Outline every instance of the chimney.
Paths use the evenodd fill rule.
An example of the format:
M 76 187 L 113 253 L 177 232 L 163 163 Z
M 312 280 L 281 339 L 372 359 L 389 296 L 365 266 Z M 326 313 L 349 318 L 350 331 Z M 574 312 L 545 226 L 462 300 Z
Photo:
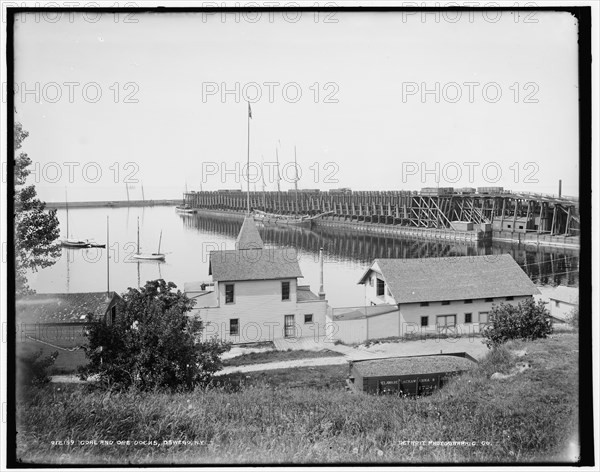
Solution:
M 324 283 L 324 263 L 323 252 L 323 248 L 320 248 L 319 252 L 320 266 L 320 286 L 318 295 L 321 300 L 325 300 Z
M 562 180 L 559 180 L 558 197 L 561 198 L 562 194 Z

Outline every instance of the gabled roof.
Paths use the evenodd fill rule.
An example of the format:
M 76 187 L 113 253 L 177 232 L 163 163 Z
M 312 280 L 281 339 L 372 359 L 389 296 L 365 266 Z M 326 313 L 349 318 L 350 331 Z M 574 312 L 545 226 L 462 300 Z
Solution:
M 264 245 L 255 224 L 254 217 L 246 216 L 236 240 L 235 247 L 237 250 L 258 249 L 262 249 Z
M 106 312 L 116 299 L 120 299 L 119 295 L 112 291 L 107 299 L 107 292 L 87 292 L 85 293 L 68 293 L 46 294 L 39 293 L 26 296 L 16 300 L 16 318 L 18 323 L 42 323 L 83 322 L 88 314 L 92 314 L 96 319 L 104 316 Z
M 579 294 L 579 290 L 578 288 L 562 286 L 556 286 L 552 290 L 548 290 L 548 298 L 552 300 L 557 300 L 566 303 L 575 305 L 578 304 Z
M 298 262 L 298 255 L 295 249 L 251 249 L 249 250 L 238 250 L 216 251 L 211 252 L 209 258 L 209 273 L 215 282 L 224 281 L 263 280 L 303 277 Z
M 511 296 L 529 296 L 540 293 L 534 284 L 509 254 L 504 254 L 499 256 L 474 256 L 410 259 L 376 259 L 370 269 L 366 271 L 358 283 L 363 285 L 375 267 L 379 268 L 396 303 L 412 303 L 419 302 L 487 298 Z

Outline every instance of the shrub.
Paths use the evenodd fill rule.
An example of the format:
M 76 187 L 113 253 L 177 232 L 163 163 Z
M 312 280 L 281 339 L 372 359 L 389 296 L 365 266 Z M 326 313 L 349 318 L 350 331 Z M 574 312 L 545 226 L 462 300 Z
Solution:
M 579 302 L 577 299 L 577 305 L 573 308 L 569 314 L 566 319 L 567 323 L 575 328 L 579 328 Z
M 553 331 L 552 323 L 549 312 L 545 307 L 546 302 L 540 300 L 536 303 L 531 297 L 516 305 L 502 303 L 493 307 L 490 313 L 490 323 L 486 326 L 482 332 L 485 344 L 489 347 L 494 347 L 504 343 L 509 340 L 514 339 L 532 340 L 540 338 L 544 338 Z
M 49 382 L 50 378 L 48 375 L 48 368 L 52 366 L 59 354 L 58 351 L 54 352 L 47 357 L 41 358 L 43 351 L 40 349 L 39 351 L 31 353 L 19 358 L 19 367 L 18 371 L 19 379 L 19 384 L 25 386 L 41 386 Z
M 115 321 L 112 325 L 94 323 L 86 335 L 90 341 L 85 353 L 90 363 L 79 370 L 83 379 L 94 374 L 102 381 L 115 388 L 125 388 L 134 387 L 141 390 L 164 388 L 172 390 L 190 390 L 199 385 L 207 384 L 214 373 L 222 368 L 221 354 L 229 349 L 229 345 L 215 339 L 201 342 L 202 322 L 187 315 L 195 302 L 179 291 L 172 291 L 177 285 L 161 280 L 150 281 L 140 290 L 131 288 L 125 293 Z

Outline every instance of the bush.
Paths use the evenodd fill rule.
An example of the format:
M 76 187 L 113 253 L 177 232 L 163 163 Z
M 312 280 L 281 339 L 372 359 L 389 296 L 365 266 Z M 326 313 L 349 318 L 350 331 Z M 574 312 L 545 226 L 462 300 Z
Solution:
M 579 328 L 579 302 L 577 299 L 577 305 L 573 308 L 569 314 L 566 319 L 567 323 L 576 329 Z
M 509 340 L 514 339 L 532 340 L 540 338 L 545 338 L 549 334 L 553 332 L 553 327 L 549 312 L 545 307 L 546 303 L 540 300 L 536 303 L 532 297 L 521 302 L 517 306 L 502 303 L 493 307 L 490 313 L 490 322 L 484 329 L 482 333 L 485 344 L 489 347 L 494 347 L 504 343 Z
M 102 381 L 115 388 L 134 387 L 141 390 L 166 388 L 172 390 L 192 390 L 195 386 L 208 384 L 214 373 L 222 368 L 221 354 L 229 349 L 229 345 L 216 340 L 201 342 L 202 322 L 187 315 L 195 302 L 179 291 L 172 291 L 177 285 L 162 280 L 150 281 L 140 290 L 131 288 L 124 295 L 115 321 L 111 326 L 104 323 L 94 323 L 86 335 L 90 341 L 85 354 L 90 361 L 88 365 L 80 369 L 82 379 L 95 374 Z
M 19 384 L 25 386 L 41 386 L 49 382 L 50 378 L 48 375 L 48 368 L 52 366 L 59 354 L 58 351 L 54 352 L 45 358 L 41 358 L 43 352 L 41 349 L 37 352 L 31 353 L 19 358 L 19 367 L 18 372 L 19 380 Z

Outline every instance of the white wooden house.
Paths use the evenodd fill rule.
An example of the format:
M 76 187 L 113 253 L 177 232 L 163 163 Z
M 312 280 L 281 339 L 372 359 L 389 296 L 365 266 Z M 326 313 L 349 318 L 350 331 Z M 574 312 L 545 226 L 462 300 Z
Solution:
M 509 254 L 498 256 L 480 256 L 410 259 L 376 259 L 358 282 L 365 286 L 366 307 L 334 308 L 329 315 L 329 321 L 335 325 L 336 338 L 344 342 L 356 343 L 371 339 L 378 339 L 411 335 L 462 334 L 476 334 L 489 320 L 489 313 L 494 305 L 502 302 L 515 304 L 540 292 Z
M 302 275 L 298 262 L 298 252 L 293 249 L 265 248 L 252 218 L 246 217 L 239 233 L 234 250 L 212 251 L 209 257 L 209 274 L 213 279 L 208 283 L 197 282 L 185 285 L 185 293 L 197 302 L 191 314 L 200 318 L 205 324 L 204 337 L 216 337 L 238 344 L 269 341 L 281 338 L 315 337 L 324 335 L 327 303 L 322 288 L 319 295 L 314 294 L 309 287 L 298 284 Z
M 542 295 L 542 299 L 547 299 L 549 303 L 548 307 L 550 314 L 556 321 L 563 322 L 567 321 L 573 313 L 573 310 L 578 307 L 579 301 L 579 289 L 573 287 L 559 286 L 546 289 Z

